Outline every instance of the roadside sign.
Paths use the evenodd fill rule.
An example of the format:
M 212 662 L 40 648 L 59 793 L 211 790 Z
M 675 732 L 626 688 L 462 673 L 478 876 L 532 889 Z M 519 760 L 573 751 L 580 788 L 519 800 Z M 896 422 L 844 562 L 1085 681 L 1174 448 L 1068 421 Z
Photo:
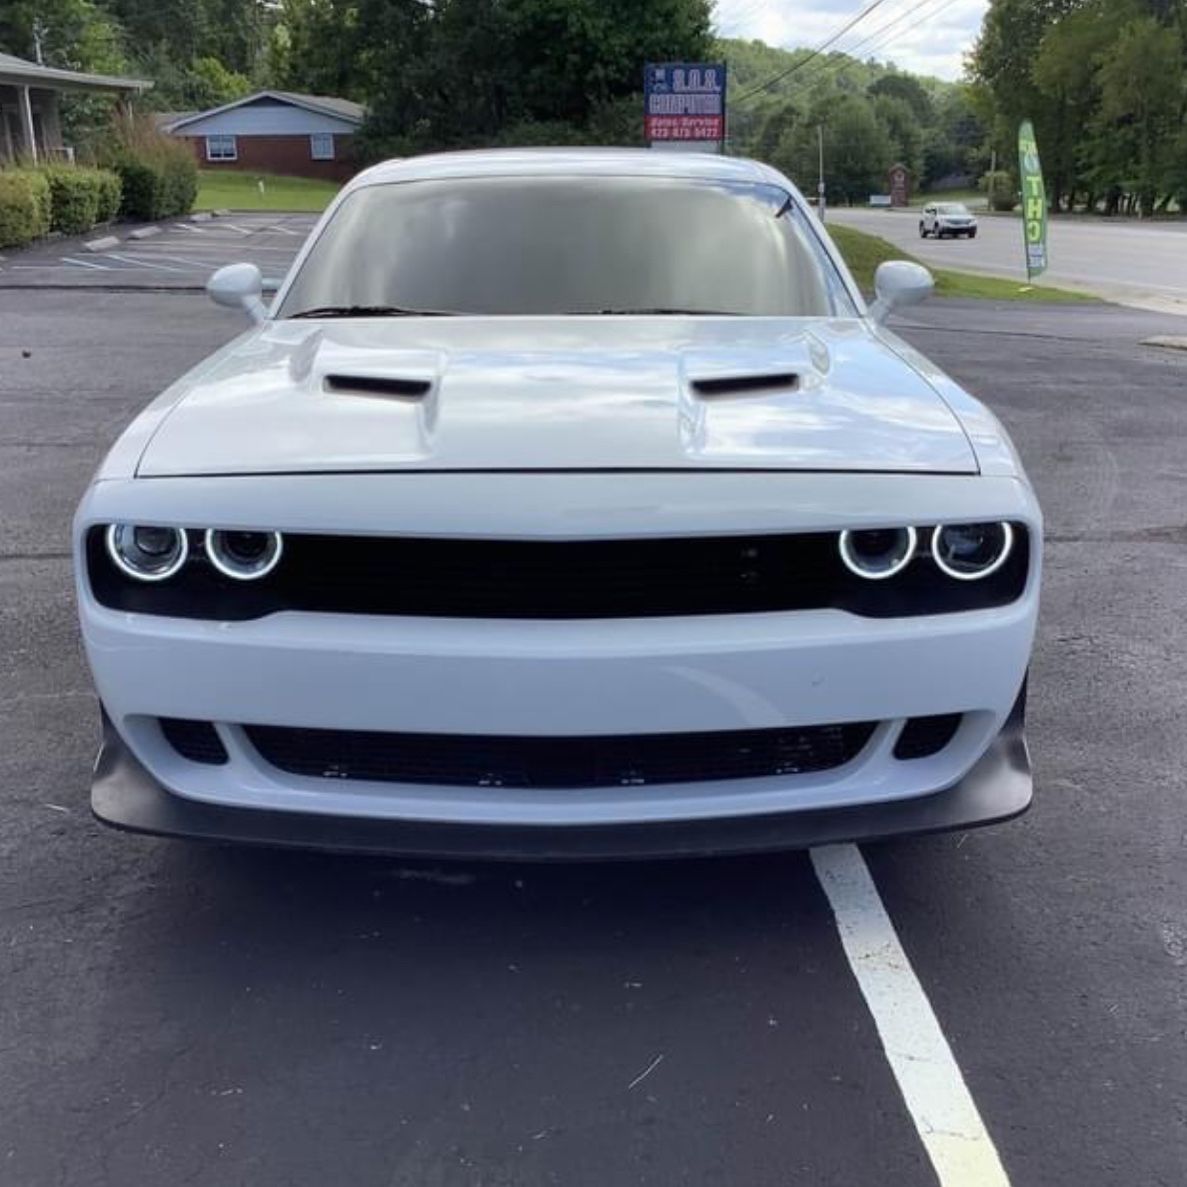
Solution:
M 1048 268 L 1047 236 L 1047 207 L 1043 177 L 1033 126 L 1031 120 L 1025 120 L 1020 124 L 1018 145 L 1022 194 L 1024 238 L 1028 279 L 1033 279 Z
M 683 147 L 719 151 L 723 148 L 725 136 L 726 63 L 648 63 L 645 67 L 645 137 L 652 147 Z

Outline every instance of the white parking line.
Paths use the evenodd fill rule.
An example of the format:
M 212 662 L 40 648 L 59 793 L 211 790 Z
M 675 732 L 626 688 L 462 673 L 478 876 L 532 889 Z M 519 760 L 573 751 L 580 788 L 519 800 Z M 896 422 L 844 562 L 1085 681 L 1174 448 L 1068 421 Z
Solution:
M 82 260 L 69 257 L 62 257 L 63 263 L 100 270 L 113 270 L 110 266 L 106 266 L 93 261 Z
M 184 270 L 175 267 L 147 261 L 136 256 L 120 254 L 110 252 L 105 254 L 105 258 L 112 259 L 131 264 L 148 269 L 159 270 L 176 273 Z
M 840 844 L 811 850 L 812 863 L 832 908 L 844 950 L 871 1013 L 889 1063 L 941 1187 L 1009 1187 L 1009 1181 L 924 990 L 910 964 L 857 846 Z

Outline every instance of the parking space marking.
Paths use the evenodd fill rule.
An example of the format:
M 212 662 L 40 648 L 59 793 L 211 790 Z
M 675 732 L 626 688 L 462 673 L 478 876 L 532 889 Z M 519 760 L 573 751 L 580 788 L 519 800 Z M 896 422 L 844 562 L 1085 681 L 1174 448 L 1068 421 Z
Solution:
M 120 254 L 112 252 L 106 253 L 105 258 L 117 260 L 122 262 L 131 263 L 145 268 L 176 273 L 185 270 L 179 268 L 145 260 L 137 256 Z
M 834 845 L 811 850 L 811 860 L 830 904 L 845 954 L 868 1006 L 893 1073 L 941 1187 L 1010 1187 L 1008 1178 L 924 990 L 910 964 L 862 856 L 855 845 Z
M 110 266 L 97 263 L 98 262 L 84 260 L 68 257 L 62 257 L 63 263 L 82 267 L 108 271 L 113 270 Z M 35 265 L 27 267 L 38 267 Z

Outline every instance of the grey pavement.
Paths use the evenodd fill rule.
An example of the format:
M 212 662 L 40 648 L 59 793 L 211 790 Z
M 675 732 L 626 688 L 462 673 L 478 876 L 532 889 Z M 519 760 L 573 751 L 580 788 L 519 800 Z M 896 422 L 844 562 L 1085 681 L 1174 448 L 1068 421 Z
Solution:
M 279 282 L 317 220 L 317 215 L 244 213 L 195 222 L 188 218 L 161 221 L 159 234 L 143 239 L 131 238 L 133 228 L 118 224 L 113 230 L 121 242 L 107 250 L 92 252 L 85 245 L 93 236 L 65 239 L 51 239 L 0 259 L 0 288 L 92 287 L 101 289 L 158 288 L 194 289 L 203 287 L 208 276 L 221 265 L 244 261 L 256 264 L 271 287 Z
M 10 1187 L 144 1187 L 195 1182 L 227 1187 L 699 1184 L 909 1187 L 934 1183 L 805 855 L 635 866 L 446 866 L 209 848 L 110 833 L 91 821 L 86 800 L 98 712 L 79 650 L 67 549 L 69 514 L 102 451 L 134 412 L 181 370 L 239 331 L 242 322 L 191 292 L 110 292 L 0 291 L 0 1014 L 0 1185 Z M 1015 1187 L 1180 1187 L 1187 1179 L 1187 623 L 1183 611 L 1187 555 L 1187 355 L 1138 345 L 1174 321 L 1127 310 L 932 302 L 899 323 L 899 330 L 987 400 L 1009 425 L 1038 486 L 1049 524 L 1044 605 L 1030 693 L 1037 804 L 1023 820 L 991 830 L 867 847 L 866 859 Z
M 1139 223 L 1056 216 L 1049 223 L 1049 268 L 1040 283 L 1094 292 L 1109 299 L 1148 304 L 1187 311 L 1187 223 Z M 907 250 L 923 262 L 936 267 L 984 273 L 1025 280 L 1021 222 L 1017 217 L 981 214 L 977 239 L 921 239 L 918 233 L 919 209 L 899 211 L 836 207 L 827 211 L 827 219 L 878 235 Z

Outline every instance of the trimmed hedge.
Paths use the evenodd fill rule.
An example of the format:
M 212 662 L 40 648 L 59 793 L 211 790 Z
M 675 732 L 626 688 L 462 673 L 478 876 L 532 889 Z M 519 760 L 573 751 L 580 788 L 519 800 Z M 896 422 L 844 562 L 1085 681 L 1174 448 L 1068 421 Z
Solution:
M 125 152 L 113 159 L 110 166 L 119 176 L 122 183 L 121 213 L 129 218 L 147 221 L 189 213 L 196 198 L 198 186 L 197 164 L 188 148 L 177 143 L 165 151 L 142 155 Z
M 67 234 L 83 234 L 100 222 L 107 221 L 118 213 L 120 198 L 120 181 L 117 175 L 106 170 L 60 165 L 41 168 L 21 168 L 0 171 L 0 246 L 21 246 L 54 230 Z
M 98 222 L 102 223 L 109 222 L 118 217 L 122 199 L 122 184 L 118 174 L 108 169 L 98 169 L 97 172 L 99 184 Z
M 51 224 L 51 200 L 49 182 L 43 174 L 34 170 L 14 170 L 0 171 L 0 247 L 22 246 L 47 233 Z

